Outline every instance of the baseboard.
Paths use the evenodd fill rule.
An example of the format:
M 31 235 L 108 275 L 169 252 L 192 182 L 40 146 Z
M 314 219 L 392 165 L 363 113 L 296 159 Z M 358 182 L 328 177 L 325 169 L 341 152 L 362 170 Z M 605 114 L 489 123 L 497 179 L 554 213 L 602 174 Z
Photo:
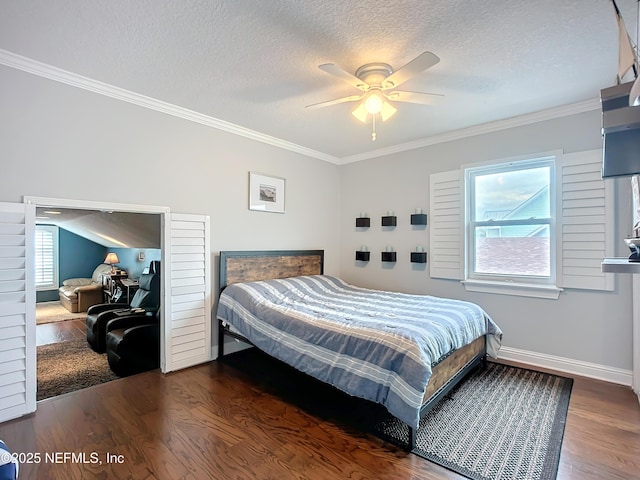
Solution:
M 606 381 L 631 387 L 632 383 L 632 371 L 561 357 L 507 347 L 502 347 L 499 352 L 498 358 L 522 363 L 534 366 L 556 370 L 562 372 Z

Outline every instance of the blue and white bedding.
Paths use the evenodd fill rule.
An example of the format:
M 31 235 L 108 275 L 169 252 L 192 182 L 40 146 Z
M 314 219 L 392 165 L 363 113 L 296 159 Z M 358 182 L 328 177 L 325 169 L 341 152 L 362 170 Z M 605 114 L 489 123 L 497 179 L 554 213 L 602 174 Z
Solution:
M 433 366 L 454 351 L 487 334 L 487 352 L 495 357 L 500 346 L 502 331 L 481 308 L 473 303 L 424 295 L 415 295 L 367 289 L 350 285 L 335 277 L 318 275 L 227 285 L 220 297 L 216 316 L 244 336 L 260 349 L 294 367 L 349 394 L 384 405 L 390 413 L 414 428 L 418 426 L 420 409 Z

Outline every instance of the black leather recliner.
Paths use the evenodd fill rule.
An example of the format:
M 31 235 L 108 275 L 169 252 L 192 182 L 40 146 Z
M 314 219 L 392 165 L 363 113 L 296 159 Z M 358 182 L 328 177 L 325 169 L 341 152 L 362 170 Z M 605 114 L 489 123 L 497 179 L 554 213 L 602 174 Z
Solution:
M 90 307 L 87 313 L 86 323 L 87 335 L 87 340 L 90 346 L 96 351 L 100 353 L 104 353 L 106 348 L 105 340 L 107 323 L 112 319 L 132 314 L 132 309 L 143 309 L 142 313 L 145 315 L 155 316 L 160 304 L 160 276 L 157 274 L 142 274 L 139 280 L 139 288 L 136 292 L 129 306 L 122 304 L 101 304 Z
M 107 323 L 106 344 L 107 358 L 111 370 L 118 376 L 126 376 L 158 368 L 160 364 L 160 311 L 158 310 L 155 315 L 133 315 L 116 318 Z
M 154 260 L 150 262 L 149 271 L 149 273 L 153 274 L 157 274 L 160 275 L 161 271 L 160 273 L 161 262 L 157 260 Z

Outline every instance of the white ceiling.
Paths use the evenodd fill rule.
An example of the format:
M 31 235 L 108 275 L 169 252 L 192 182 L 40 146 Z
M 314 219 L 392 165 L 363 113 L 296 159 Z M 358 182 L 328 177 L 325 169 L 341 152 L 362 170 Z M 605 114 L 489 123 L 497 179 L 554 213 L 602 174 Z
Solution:
M 388 2 L 365 0 L 24 0 L 0 3 L 0 53 L 14 54 L 174 105 L 310 150 L 312 156 L 343 162 L 470 127 L 559 107 L 580 104 L 596 109 L 600 89 L 616 84 L 618 44 L 617 29 L 611 0 L 517 0 L 505 1 L 433 0 L 404 0 Z M 397 69 L 427 49 L 440 57 L 440 63 L 405 83 L 401 89 L 445 94 L 444 99 L 436 105 L 396 104 L 399 112 L 385 124 L 378 125 L 378 141 L 371 142 L 371 126 L 362 124 L 350 114 L 355 104 L 343 104 L 315 110 L 305 109 L 306 105 L 358 93 L 352 86 L 316 68 L 323 63 L 336 63 L 352 73 L 363 63 L 384 62 Z M 631 37 L 636 39 L 637 0 L 617 0 Z

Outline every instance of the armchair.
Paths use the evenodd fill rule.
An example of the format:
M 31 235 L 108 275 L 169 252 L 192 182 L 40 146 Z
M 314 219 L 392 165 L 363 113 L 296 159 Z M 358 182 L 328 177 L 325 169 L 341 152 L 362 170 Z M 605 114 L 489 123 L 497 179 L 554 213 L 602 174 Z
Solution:
M 135 313 L 141 313 L 145 315 L 155 315 L 160 305 L 160 277 L 156 274 L 144 274 L 140 276 L 139 287 L 129 305 L 117 304 L 101 304 L 92 306 L 88 311 L 86 320 L 87 340 L 90 346 L 96 351 L 100 353 L 105 353 L 105 340 L 107 323 L 111 320 Z
M 106 349 L 108 362 L 111 369 L 117 376 L 126 376 L 158 368 L 160 364 L 160 338 L 159 311 L 152 315 L 132 315 L 120 317 L 109 321 L 106 328 Z
M 63 285 L 59 289 L 59 293 L 60 303 L 68 310 L 73 313 L 83 312 L 88 310 L 93 305 L 103 302 L 102 281 L 102 275 L 108 273 L 111 269 L 111 265 L 105 264 L 100 264 L 94 270 L 91 278 L 72 278 L 63 281 Z

